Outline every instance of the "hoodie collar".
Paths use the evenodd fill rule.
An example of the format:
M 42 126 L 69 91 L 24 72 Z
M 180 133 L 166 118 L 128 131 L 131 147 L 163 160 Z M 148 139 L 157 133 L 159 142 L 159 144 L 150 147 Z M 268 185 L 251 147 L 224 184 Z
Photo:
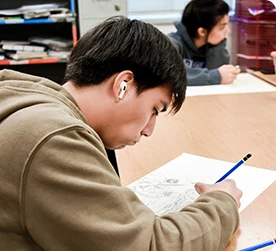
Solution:
M 176 21 L 175 23 L 174 21 L 174 26 L 175 26 L 177 30 L 177 34 L 181 37 L 185 44 L 192 50 L 196 52 L 198 51 L 198 50 L 194 43 L 192 39 L 189 35 L 185 26 L 182 22 L 178 21 Z

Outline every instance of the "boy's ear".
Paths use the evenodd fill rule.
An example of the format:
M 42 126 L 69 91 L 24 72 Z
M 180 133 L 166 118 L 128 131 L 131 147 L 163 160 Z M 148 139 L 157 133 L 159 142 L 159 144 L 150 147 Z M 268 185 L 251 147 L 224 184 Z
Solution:
M 121 72 L 115 77 L 113 84 L 113 88 L 112 89 L 113 95 L 115 102 L 119 102 L 126 93 L 128 90 L 129 92 L 129 88 L 134 82 L 134 74 L 131 72 L 133 71 L 126 70 Z M 123 88 L 123 84 L 128 88 Z

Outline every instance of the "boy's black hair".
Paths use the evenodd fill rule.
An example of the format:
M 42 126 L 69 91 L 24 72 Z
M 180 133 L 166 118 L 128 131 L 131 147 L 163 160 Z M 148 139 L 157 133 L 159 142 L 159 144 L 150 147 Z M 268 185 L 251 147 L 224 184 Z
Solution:
M 190 37 L 195 38 L 198 36 L 197 31 L 199 27 L 205 28 L 209 33 L 215 25 L 226 15 L 228 14 L 229 10 L 229 6 L 225 1 L 221 0 L 191 0 L 185 8 L 183 12 L 182 19 L 181 21 L 186 28 L 188 33 Z
M 64 82 L 71 80 L 79 86 L 95 85 L 99 84 L 113 75 L 122 71 L 129 70 L 133 72 L 138 94 L 148 89 L 163 85 L 167 85 L 171 88 L 173 96 L 172 106 L 172 110 L 175 114 L 179 110 L 185 98 L 186 86 L 186 71 L 182 59 L 175 48 L 165 34 L 164 34 L 152 25 L 138 20 L 131 20 L 125 17 L 119 16 L 110 18 L 101 23 L 89 31 L 81 38 L 73 49 L 68 62 L 65 74 Z

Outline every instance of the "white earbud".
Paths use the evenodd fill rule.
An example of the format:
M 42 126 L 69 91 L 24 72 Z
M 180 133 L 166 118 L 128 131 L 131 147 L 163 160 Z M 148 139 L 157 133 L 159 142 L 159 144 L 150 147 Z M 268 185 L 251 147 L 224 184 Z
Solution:
M 127 89 L 127 83 L 124 81 L 123 80 L 120 84 L 120 88 L 121 90 L 119 94 L 119 99 L 122 99 Z

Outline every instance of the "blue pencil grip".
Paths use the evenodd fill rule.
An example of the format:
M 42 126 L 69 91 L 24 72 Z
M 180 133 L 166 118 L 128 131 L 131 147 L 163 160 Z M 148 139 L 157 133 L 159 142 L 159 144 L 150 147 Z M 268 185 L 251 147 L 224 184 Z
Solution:
M 271 245 L 275 244 L 275 241 L 274 240 L 270 240 L 270 241 L 265 242 L 249 247 L 238 251 L 251 251 L 255 250 Z
M 242 161 L 241 159 L 238 163 L 225 174 L 218 180 L 214 183 L 216 183 L 220 182 L 230 175 L 233 171 L 237 169 L 238 167 L 244 163 L 243 159 Z

